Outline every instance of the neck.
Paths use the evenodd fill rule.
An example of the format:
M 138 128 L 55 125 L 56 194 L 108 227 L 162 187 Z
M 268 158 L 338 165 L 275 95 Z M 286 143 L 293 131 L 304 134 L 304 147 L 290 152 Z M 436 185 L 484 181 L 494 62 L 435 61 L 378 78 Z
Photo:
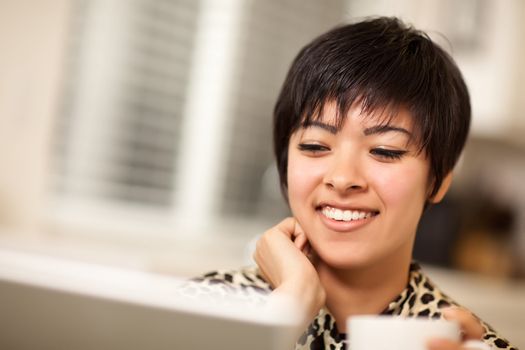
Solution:
M 350 316 L 364 314 L 379 314 L 406 288 L 409 273 L 410 257 L 402 257 L 398 256 L 374 265 L 352 269 L 340 269 L 331 267 L 321 262 L 317 269 L 322 284 L 326 292 L 326 305 L 334 317 L 339 331 L 346 332 L 346 319 Z

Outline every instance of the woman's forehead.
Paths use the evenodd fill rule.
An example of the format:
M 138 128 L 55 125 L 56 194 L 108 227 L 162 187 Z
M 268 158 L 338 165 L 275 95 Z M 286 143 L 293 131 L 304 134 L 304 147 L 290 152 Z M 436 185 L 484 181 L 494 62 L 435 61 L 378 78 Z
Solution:
M 301 127 L 307 127 L 313 124 L 321 123 L 325 125 L 332 126 L 336 130 L 340 130 L 348 118 L 352 119 L 359 122 L 363 129 L 376 126 L 389 126 L 402 128 L 408 131 L 412 134 L 414 133 L 414 118 L 411 112 L 405 106 L 395 106 L 379 107 L 372 110 L 368 110 L 361 104 L 354 103 L 346 112 L 334 101 L 327 101 L 318 111 L 308 116 L 306 114 L 301 123 Z

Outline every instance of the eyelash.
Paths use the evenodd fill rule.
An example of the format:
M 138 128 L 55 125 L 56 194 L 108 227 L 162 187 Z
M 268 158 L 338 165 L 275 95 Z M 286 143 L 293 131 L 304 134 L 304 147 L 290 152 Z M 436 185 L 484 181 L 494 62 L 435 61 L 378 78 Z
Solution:
M 397 160 L 402 158 L 407 152 L 403 150 L 392 150 L 380 148 L 375 148 L 370 151 L 372 155 L 388 160 Z M 299 144 L 298 147 L 300 151 L 309 152 L 314 154 L 330 150 L 325 146 L 317 144 Z
M 369 152 L 373 155 L 389 160 L 397 160 L 402 158 L 407 152 L 408 151 L 398 150 L 392 150 L 380 148 L 374 148 Z
M 328 149 L 327 147 L 317 144 L 299 144 L 298 147 L 300 151 L 304 151 L 314 153 L 322 152 L 323 151 L 327 151 Z

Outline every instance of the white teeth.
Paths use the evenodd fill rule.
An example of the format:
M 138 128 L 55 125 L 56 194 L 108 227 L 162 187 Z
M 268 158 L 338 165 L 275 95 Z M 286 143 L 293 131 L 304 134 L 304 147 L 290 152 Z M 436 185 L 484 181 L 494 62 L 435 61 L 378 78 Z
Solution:
M 322 214 L 331 219 L 339 221 L 350 221 L 368 218 L 372 216 L 371 212 L 344 210 L 339 209 L 326 206 L 322 209 Z

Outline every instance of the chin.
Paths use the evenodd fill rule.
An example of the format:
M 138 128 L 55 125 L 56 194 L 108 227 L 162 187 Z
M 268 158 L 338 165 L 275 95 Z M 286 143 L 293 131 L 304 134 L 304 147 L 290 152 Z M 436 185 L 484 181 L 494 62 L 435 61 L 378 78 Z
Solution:
M 335 248 L 336 249 L 330 249 L 330 247 L 324 247 L 327 249 L 319 249 L 318 252 L 319 258 L 328 266 L 332 268 L 342 270 L 350 270 L 366 266 L 371 263 L 371 259 L 368 254 L 362 255 L 347 249 L 344 250 Z

